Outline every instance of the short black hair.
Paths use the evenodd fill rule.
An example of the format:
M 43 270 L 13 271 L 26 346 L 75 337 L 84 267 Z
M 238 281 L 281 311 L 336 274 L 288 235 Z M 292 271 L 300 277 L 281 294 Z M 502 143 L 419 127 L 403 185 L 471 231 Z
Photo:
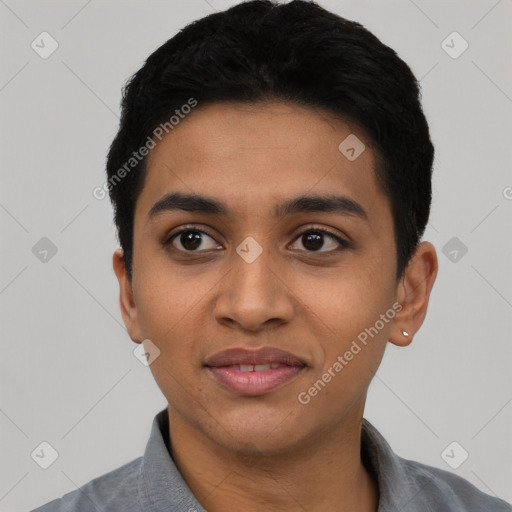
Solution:
M 356 124 L 375 148 L 377 180 L 390 202 L 393 219 L 397 257 L 396 273 L 399 278 L 416 249 L 428 222 L 431 200 L 431 181 L 434 152 L 427 122 L 422 109 L 419 83 L 408 66 L 396 53 L 360 24 L 332 13 L 311 1 L 295 0 L 283 5 L 267 0 L 256 0 L 239 3 L 225 11 L 214 13 L 189 24 L 150 55 L 143 66 L 128 81 L 123 89 L 120 127 L 107 156 L 107 181 L 120 243 L 124 256 L 128 277 L 132 277 L 134 212 L 137 199 L 143 187 L 146 173 L 146 158 L 133 155 L 149 141 L 156 127 L 168 121 L 173 114 L 192 101 L 199 105 L 226 102 L 256 103 L 278 101 L 326 110 L 342 119 Z

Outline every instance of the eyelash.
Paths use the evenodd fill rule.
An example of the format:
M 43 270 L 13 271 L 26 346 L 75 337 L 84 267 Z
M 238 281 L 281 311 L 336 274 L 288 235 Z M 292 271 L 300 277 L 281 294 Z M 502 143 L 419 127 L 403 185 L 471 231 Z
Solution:
M 311 254 L 331 254 L 351 247 L 351 244 L 325 228 L 312 226 L 297 235 L 292 242 L 296 241 L 306 234 L 311 233 L 321 233 L 327 235 L 336 241 L 342 247 L 328 251 L 299 251 Z M 175 238 L 184 233 L 190 232 L 194 232 L 206 235 L 214 240 L 216 238 L 206 231 L 193 225 L 188 225 L 177 232 L 167 235 L 161 244 L 165 247 L 170 247 L 181 253 L 187 253 L 191 254 L 211 251 L 212 250 L 194 251 L 186 251 L 175 248 L 172 244 Z

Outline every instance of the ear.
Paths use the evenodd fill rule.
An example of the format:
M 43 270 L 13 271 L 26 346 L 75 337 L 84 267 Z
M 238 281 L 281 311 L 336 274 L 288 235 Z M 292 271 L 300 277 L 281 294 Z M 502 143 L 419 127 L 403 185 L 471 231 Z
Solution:
M 435 247 L 429 242 L 421 242 L 403 273 L 396 290 L 396 300 L 403 308 L 395 315 L 389 335 L 389 341 L 398 346 L 406 346 L 411 343 L 414 335 L 420 328 L 425 318 L 431 292 L 437 275 L 438 263 Z
M 117 249 L 113 255 L 113 268 L 118 280 L 120 289 L 120 297 L 119 299 L 121 312 L 124 323 L 131 338 L 135 343 L 140 343 L 143 339 L 141 335 L 137 309 L 133 296 L 132 283 L 127 275 L 124 257 L 122 249 Z

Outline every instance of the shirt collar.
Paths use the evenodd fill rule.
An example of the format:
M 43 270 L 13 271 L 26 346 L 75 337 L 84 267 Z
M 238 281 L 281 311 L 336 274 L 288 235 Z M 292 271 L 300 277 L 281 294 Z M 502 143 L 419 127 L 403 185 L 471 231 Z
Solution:
M 422 490 L 407 472 L 405 461 L 395 454 L 385 439 L 380 433 L 367 419 L 363 418 L 361 437 L 361 457 L 367 468 L 376 476 L 379 489 L 379 501 L 378 512 L 389 512 L 403 510 L 413 512 L 418 509 L 418 495 Z
M 138 480 L 138 490 L 141 509 L 145 512 L 167 512 L 171 510 L 178 512 L 207 512 L 199 503 L 182 477 L 173 460 L 168 449 L 168 442 L 169 424 L 167 408 L 157 414 L 153 421 L 150 437 L 146 447 L 140 468 L 140 472 Z
M 207 512 L 199 503 L 184 480 L 170 455 L 168 438 L 169 424 L 167 408 L 157 414 L 153 421 L 150 437 L 141 463 L 138 481 L 138 492 L 142 510 L 149 512 L 167 512 L 172 509 L 178 512 Z M 385 439 L 369 421 L 363 418 L 361 438 L 361 456 L 366 466 L 377 478 L 379 490 L 379 501 L 378 512 L 389 512 L 404 509 L 409 503 L 409 508 L 422 490 L 417 488 L 417 484 L 410 479 L 401 460 L 393 451 Z

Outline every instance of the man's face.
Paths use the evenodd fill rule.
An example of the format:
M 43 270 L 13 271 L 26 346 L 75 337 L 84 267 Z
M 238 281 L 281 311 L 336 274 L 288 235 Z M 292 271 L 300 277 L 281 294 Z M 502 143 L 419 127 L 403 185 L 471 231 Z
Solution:
M 134 226 L 133 294 L 137 320 L 129 333 L 135 341 L 151 340 L 161 352 L 150 368 L 169 405 L 169 412 L 213 442 L 230 450 L 278 454 L 342 425 L 354 424 L 364 407 L 367 389 L 383 355 L 392 316 L 380 321 L 396 300 L 396 255 L 390 203 L 376 183 L 374 153 L 367 138 L 353 127 L 322 112 L 287 104 L 243 105 L 219 104 L 199 107 L 159 142 L 149 155 L 145 185 L 137 201 Z M 236 366 L 209 368 L 212 357 L 227 349 L 242 348 L 253 351 L 261 347 L 274 347 L 291 353 L 306 366 L 286 365 L 249 374 Z M 150 209 L 168 193 L 195 194 L 223 204 L 226 213 L 219 214 L 163 208 L 150 217 Z M 338 196 L 351 200 L 339 203 L 346 208 L 333 211 L 309 211 L 304 208 L 276 216 L 276 207 L 302 195 L 319 197 Z M 353 137 L 339 150 L 340 143 L 353 133 L 367 147 L 353 160 L 362 146 L 354 147 Z M 327 371 L 331 377 L 316 385 L 317 392 L 308 392 Z M 353 358 L 343 357 L 352 348 Z

